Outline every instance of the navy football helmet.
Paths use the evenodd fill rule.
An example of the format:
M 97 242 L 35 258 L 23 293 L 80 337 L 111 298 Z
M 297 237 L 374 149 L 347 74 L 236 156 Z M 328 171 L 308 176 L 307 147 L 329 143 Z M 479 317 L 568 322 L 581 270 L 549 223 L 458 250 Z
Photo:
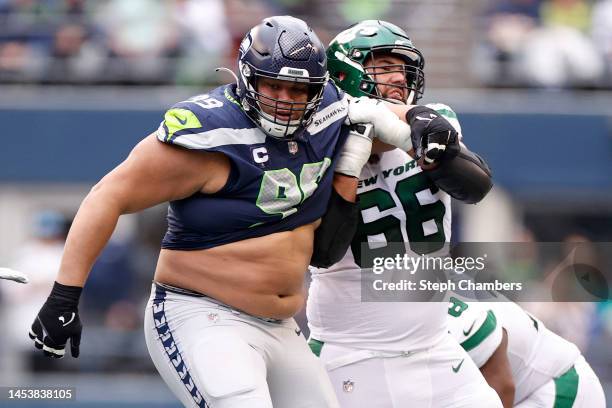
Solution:
M 323 91 L 328 79 L 325 48 L 312 29 L 302 20 L 288 16 L 276 16 L 265 19 L 246 34 L 240 46 L 238 64 L 238 97 L 245 112 L 267 135 L 278 138 L 293 138 L 297 130 L 308 126 L 322 99 Z M 308 98 L 306 102 L 298 102 L 273 98 L 258 92 L 258 81 L 262 78 L 266 78 L 307 84 Z M 301 113 L 299 119 L 292 119 L 296 110 Z M 285 117 L 289 116 L 288 120 L 279 119 L 279 112 Z

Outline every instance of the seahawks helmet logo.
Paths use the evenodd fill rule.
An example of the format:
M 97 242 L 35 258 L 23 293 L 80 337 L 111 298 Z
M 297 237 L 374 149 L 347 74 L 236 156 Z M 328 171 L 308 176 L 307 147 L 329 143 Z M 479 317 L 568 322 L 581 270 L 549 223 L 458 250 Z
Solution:
M 305 49 L 313 49 L 313 45 L 309 43 L 305 45 L 307 46 L 303 46 L 293 51 L 288 55 L 290 56 L 294 56 L 300 52 Z
M 241 43 L 239 49 L 240 54 L 243 55 L 247 53 L 250 48 L 252 44 L 252 40 L 251 35 L 249 32 L 244 38 Z

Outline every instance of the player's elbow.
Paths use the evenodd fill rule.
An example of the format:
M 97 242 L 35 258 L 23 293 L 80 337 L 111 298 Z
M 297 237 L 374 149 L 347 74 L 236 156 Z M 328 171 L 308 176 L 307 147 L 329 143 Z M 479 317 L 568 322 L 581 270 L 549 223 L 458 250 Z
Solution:
M 470 204 L 475 204 L 483 200 L 492 188 L 493 184 L 491 177 L 483 171 L 478 171 L 476 170 L 471 181 L 464 184 L 463 188 L 455 194 L 455 198 L 460 200 L 465 203 Z
M 84 200 L 81 206 L 92 207 L 108 213 L 116 213 L 118 216 L 124 214 L 129 213 L 129 202 L 123 199 L 123 194 L 105 178 L 104 178 L 93 186 Z
M 491 170 L 486 163 L 481 157 L 462 146 L 460 153 L 454 158 L 442 163 L 436 168 L 432 170 L 427 170 L 426 173 L 437 186 L 454 198 L 469 204 L 474 204 L 480 202 L 489 192 L 493 185 Z

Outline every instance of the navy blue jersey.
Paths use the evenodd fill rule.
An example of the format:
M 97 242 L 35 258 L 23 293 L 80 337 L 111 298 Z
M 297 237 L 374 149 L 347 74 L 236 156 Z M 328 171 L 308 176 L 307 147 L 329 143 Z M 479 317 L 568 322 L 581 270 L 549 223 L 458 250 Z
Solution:
M 167 113 L 156 135 L 160 141 L 190 149 L 222 153 L 230 159 L 232 167 L 227 183 L 219 192 L 212 194 L 197 193 L 187 198 L 170 202 L 168 213 L 168 229 L 162 243 L 163 248 L 188 250 L 208 248 L 245 239 L 293 229 L 314 221 L 324 214 L 331 192 L 335 161 L 349 131 L 343 123 L 347 113 L 347 103 L 343 93 L 331 84 L 325 87 L 323 100 L 309 127 L 293 141 L 281 140 L 267 136 L 245 115 L 236 99 L 234 85 L 224 85 L 210 92 L 176 104 Z

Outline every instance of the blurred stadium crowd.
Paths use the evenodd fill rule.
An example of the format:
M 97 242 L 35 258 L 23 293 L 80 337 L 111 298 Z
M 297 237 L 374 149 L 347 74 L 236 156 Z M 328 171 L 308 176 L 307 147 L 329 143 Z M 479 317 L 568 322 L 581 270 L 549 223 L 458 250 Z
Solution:
M 519 85 L 554 88 L 571 87 L 609 87 L 612 83 L 612 0 L 592 1 L 582 0 L 501 0 L 493 3 L 489 8 L 486 14 L 487 41 L 481 47 L 480 54 L 483 60 L 490 63 L 488 73 L 486 68 L 481 71 L 481 78 L 486 84 L 512 86 Z
M 452 73 L 454 86 L 477 85 L 502 86 L 611 88 L 612 84 L 612 0 L 434 0 L 427 2 L 412 0 L 381 0 L 374 2 L 354 0 L 311 1 L 307 5 L 296 0 L 96 0 L 0 0 L 0 83 L 71 84 L 125 84 L 140 85 L 163 84 L 202 84 L 220 81 L 214 74 L 214 67 L 232 64 L 240 40 L 251 23 L 267 15 L 290 14 L 307 19 L 326 43 L 336 32 L 353 21 L 377 15 L 407 28 L 418 46 L 428 55 L 428 66 L 434 65 L 433 84 L 444 83 Z M 470 70 L 462 70 L 457 62 L 469 61 Z

